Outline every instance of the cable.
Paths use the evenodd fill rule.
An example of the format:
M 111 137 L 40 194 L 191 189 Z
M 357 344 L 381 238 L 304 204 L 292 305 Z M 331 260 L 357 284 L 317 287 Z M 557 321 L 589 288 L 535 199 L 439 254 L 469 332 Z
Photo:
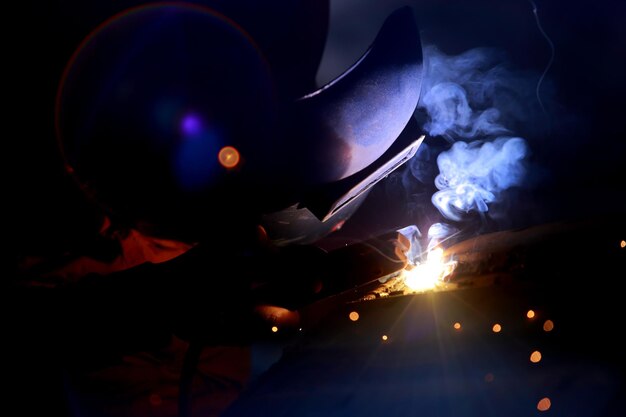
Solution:
M 545 68 L 538 81 L 536 88 L 536 96 L 539 103 L 545 115 L 547 115 L 547 112 L 541 99 L 540 94 L 540 87 L 543 82 L 546 75 L 553 63 L 555 54 L 555 47 L 552 41 L 543 28 L 540 20 L 538 14 L 538 10 L 537 6 L 533 0 L 529 0 L 530 5 L 531 4 L 536 23 L 539 30 L 541 34 L 549 45 L 551 54 L 548 62 Z

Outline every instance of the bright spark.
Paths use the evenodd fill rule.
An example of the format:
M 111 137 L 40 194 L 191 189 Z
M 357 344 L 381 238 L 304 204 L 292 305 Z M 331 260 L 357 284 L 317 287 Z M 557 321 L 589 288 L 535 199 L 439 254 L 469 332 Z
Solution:
M 547 332 L 549 332 L 553 330 L 554 328 L 554 324 L 552 320 L 546 320 L 543 325 L 543 330 Z
M 538 351 L 533 351 L 530 356 L 530 361 L 533 363 L 537 363 L 541 361 L 542 356 L 540 352 Z
M 444 260 L 443 249 L 438 246 L 429 251 L 425 262 L 416 264 L 412 269 L 404 271 L 405 277 L 405 283 L 407 287 L 413 291 L 420 292 L 430 290 L 435 288 L 442 283 L 444 278 L 451 274 L 457 263 Z
M 549 398 L 548 397 L 544 397 L 539 401 L 537 405 L 537 409 L 540 411 L 545 411 L 549 410 L 551 406 L 551 402 Z

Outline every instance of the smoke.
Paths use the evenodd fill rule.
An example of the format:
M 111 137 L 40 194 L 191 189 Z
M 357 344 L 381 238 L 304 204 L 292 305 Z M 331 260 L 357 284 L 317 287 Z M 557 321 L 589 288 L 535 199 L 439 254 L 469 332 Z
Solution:
M 422 84 L 422 95 L 417 106 L 428 114 L 428 120 L 422 127 L 432 136 L 442 136 L 451 142 L 461 139 L 467 140 L 509 134 L 536 112 L 534 104 L 535 76 L 512 70 L 508 68 L 505 55 L 499 50 L 488 48 L 475 48 L 458 55 L 448 56 L 433 46 L 425 46 L 424 51 L 424 78 Z
M 438 155 L 437 163 L 441 173 L 435 178 L 435 185 L 439 190 L 432 196 L 432 202 L 447 219 L 461 221 L 465 212 L 476 211 L 484 213 L 488 211 L 488 204 L 494 202 L 502 191 L 522 183 L 525 173 L 523 161 L 527 153 L 527 144 L 522 138 L 514 137 L 502 137 L 490 142 L 476 141 L 469 143 L 459 141 L 453 144 L 451 149 Z
M 435 223 L 429 228 L 428 233 L 429 243 L 427 249 L 429 251 L 435 246 L 447 238 L 454 235 L 459 232 L 456 228 L 448 224 L 442 223 Z
M 441 151 L 436 158 L 439 171 L 433 181 L 438 191 L 434 192 L 431 201 L 443 217 L 445 222 L 433 224 L 428 233 L 431 242 L 440 242 L 458 231 L 457 227 L 473 213 L 479 213 L 485 218 L 491 204 L 500 200 L 504 190 L 524 184 L 526 169 L 525 164 L 529 149 L 526 141 L 516 133 L 517 128 L 533 115 L 533 97 L 535 78 L 509 69 L 506 64 L 504 55 L 496 50 L 484 48 L 476 48 L 455 56 L 445 55 L 433 46 L 424 47 L 424 77 L 418 110 L 426 115 L 421 127 L 433 137 L 442 137 L 449 143 L 449 149 Z M 423 160 L 417 159 L 411 162 L 410 171 L 418 181 L 424 181 Z

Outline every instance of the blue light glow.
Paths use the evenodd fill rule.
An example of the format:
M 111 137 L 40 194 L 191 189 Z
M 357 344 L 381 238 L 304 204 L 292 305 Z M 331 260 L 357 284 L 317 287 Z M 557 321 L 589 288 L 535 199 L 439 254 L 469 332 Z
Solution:
M 206 131 L 199 134 L 192 135 L 180 142 L 174 161 L 175 171 L 178 183 L 185 190 L 193 192 L 201 191 L 212 184 L 217 172 L 218 164 L 217 155 L 220 148 L 218 137 L 209 131 Z
M 192 113 L 188 113 L 182 118 L 181 125 L 181 130 L 184 136 L 193 136 L 197 135 L 201 133 L 203 129 L 203 123 L 201 118 L 196 114 Z

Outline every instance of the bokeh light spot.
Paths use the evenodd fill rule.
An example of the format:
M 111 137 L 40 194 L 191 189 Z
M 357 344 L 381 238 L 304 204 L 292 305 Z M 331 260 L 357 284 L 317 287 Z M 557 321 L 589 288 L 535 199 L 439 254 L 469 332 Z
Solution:
M 551 402 L 549 398 L 547 397 L 543 397 L 537 404 L 537 409 L 540 411 L 545 411 L 549 410 L 551 406 Z
M 189 113 L 184 116 L 181 122 L 181 130 L 185 136 L 194 136 L 200 134 L 202 131 L 202 121 L 198 115 L 193 113 Z
M 278 327 L 276 326 L 272 326 L 271 331 L 275 333 L 278 331 Z
M 493 325 L 492 329 L 494 333 L 499 333 L 502 329 L 501 325 L 497 323 Z
M 461 324 L 459 322 L 455 322 L 453 326 L 455 330 L 460 330 L 461 328 Z
M 531 319 L 535 317 L 535 312 L 532 310 L 528 310 L 527 314 L 526 315 L 527 318 Z
M 351 321 L 355 321 L 359 320 L 359 314 L 355 311 L 353 311 L 349 313 L 349 318 Z
M 222 148 L 219 152 L 218 157 L 220 164 L 226 168 L 233 168 L 238 165 L 240 159 L 240 155 L 238 150 L 231 146 L 227 146 Z
M 381 337 L 383 341 L 387 341 L 388 340 L 388 336 L 386 335 L 382 335 L 382 337 Z
M 622 248 L 626 248 L 626 240 L 622 240 L 620 243 L 620 247 Z
M 554 328 L 554 324 L 552 320 L 546 320 L 543 325 L 543 330 L 547 332 L 549 332 L 553 330 Z
M 530 356 L 530 361 L 533 363 L 537 363 L 541 361 L 542 357 L 541 353 L 538 351 L 533 351 Z

